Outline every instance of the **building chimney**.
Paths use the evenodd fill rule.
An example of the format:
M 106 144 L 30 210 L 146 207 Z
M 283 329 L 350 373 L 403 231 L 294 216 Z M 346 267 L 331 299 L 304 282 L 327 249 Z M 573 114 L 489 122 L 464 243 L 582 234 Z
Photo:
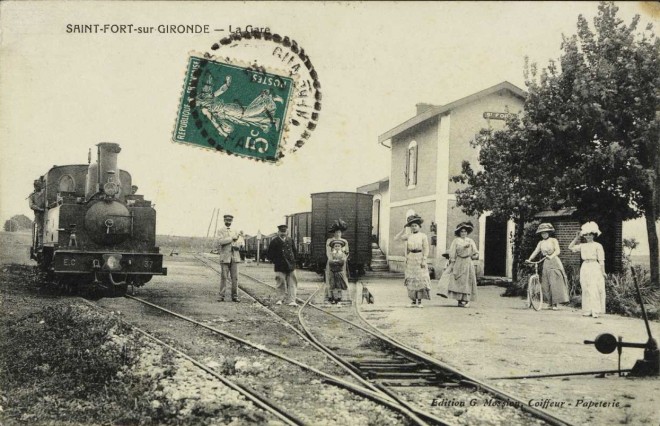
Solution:
M 423 113 L 432 108 L 436 107 L 436 105 L 425 103 L 417 103 L 416 106 L 416 114 L 418 115 Z

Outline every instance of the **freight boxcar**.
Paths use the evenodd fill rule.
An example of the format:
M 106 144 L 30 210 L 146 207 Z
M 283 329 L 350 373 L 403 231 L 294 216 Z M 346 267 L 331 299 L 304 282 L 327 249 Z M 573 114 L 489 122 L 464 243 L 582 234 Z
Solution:
M 327 192 L 311 194 L 312 203 L 311 222 L 311 262 L 316 272 L 323 273 L 327 261 L 325 244 L 328 238 L 332 236 L 328 231 L 334 221 L 341 219 L 346 223 L 347 228 L 341 236 L 348 241 L 350 252 L 348 260 L 348 271 L 351 279 L 355 280 L 358 276 L 363 274 L 371 259 L 372 209 L 372 195 L 353 192 Z
M 297 263 L 299 268 L 308 268 L 311 262 L 311 226 L 312 212 L 302 212 L 289 215 L 286 216 L 286 224 L 288 228 L 288 232 L 293 241 L 297 251 Z
M 273 233 L 269 235 L 262 235 L 262 239 L 258 239 L 257 236 L 251 236 L 245 239 L 245 256 L 250 259 L 255 259 L 256 261 L 258 255 L 260 261 L 264 261 L 267 260 L 267 253 L 269 244 L 272 239 L 277 236 L 277 233 Z M 257 250 L 257 246 L 259 246 L 259 250 Z

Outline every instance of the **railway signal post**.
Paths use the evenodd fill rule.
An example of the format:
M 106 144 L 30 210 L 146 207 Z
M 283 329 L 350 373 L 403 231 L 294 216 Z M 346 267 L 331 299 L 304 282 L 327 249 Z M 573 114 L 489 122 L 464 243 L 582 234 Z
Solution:
M 262 237 L 260 230 L 259 229 L 256 236 L 257 242 L 257 256 L 256 263 L 257 261 L 257 266 L 259 266 L 260 260 L 260 244 Z

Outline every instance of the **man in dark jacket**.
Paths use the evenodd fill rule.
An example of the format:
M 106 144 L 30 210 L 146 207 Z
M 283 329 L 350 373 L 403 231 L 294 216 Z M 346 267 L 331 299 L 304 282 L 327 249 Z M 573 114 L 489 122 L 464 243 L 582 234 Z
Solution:
M 297 278 L 295 273 L 296 259 L 297 254 L 295 245 L 292 239 L 286 235 L 287 225 L 280 225 L 278 228 L 278 235 L 270 242 L 268 250 L 268 258 L 273 262 L 278 288 L 282 293 L 282 299 L 278 300 L 276 304 L 282 304 L 284 298 L 289 306 L 298 306 L 296 302 L 297 286 Z

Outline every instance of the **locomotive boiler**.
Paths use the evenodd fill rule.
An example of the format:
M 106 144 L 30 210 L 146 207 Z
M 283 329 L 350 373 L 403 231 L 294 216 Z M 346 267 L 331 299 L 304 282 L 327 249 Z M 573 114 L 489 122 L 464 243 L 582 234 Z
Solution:
M 130 173 L 117 167 L 117 158 L 121 149 L 118 144 L 104 142 L 97 145 L 96 162 L 91 162 L 91 151 L 87 165 L 54 166 L 35 183 L 35 188 L 42 187 L 31 196 L 31 207 L 37 212 L 33 232 L 31 256 L 51 279 L 70 290 L 85 288 L 98 288 L 106 290 L 105 295 L 118 296 L 125 294 L 128 285 L 141 286 L 148 282 L 154 275 L 167 275 L 167 269 L 163 267 L 163 256 L 156 245 L 156 212 L 151 203 L 136 193 L 137 187 L 133 185 Z M 37 211 L 32 196 L 40 205 Z

